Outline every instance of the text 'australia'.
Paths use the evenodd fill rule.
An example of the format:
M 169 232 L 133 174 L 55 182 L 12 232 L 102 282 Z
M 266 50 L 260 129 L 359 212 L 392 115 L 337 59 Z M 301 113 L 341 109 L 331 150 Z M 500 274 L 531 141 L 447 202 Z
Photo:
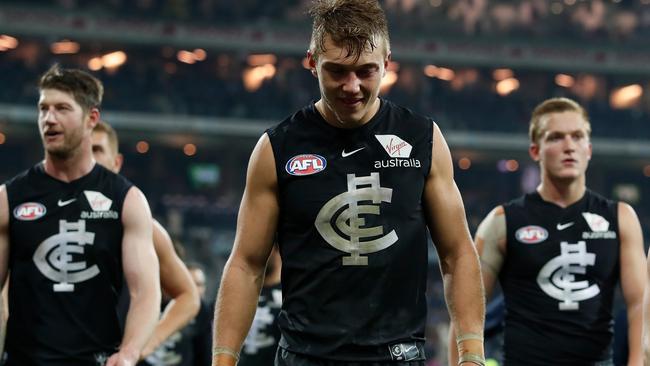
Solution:
M 409 167 L 419 168 L 421 167 L 421 163 L 419 159 L 415 159 L 411 158 L 412 159 L 397 159 L 379 160 L 374 162 L 374 169 L 381 168 L 411 168 Z

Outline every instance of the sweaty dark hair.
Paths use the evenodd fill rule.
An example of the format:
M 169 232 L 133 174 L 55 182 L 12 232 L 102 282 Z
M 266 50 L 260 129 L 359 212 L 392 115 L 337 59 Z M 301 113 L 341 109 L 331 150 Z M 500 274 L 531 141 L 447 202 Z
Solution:
M 386 17 L 377 0 L 315 0 L 308 11 L 313 18 L 313 24 L 310 50 L 316 59 L 320 53 L 325 51 L 325 39 L 329 35 L 334 43 L 343 47 L 347 53 L 346 57 L 354 57 L 355 63 L 366 49 L 374 50 L 384 41 L 387 53 L 389 49 L 389 37 Z
M 77 103 L 81 106 L 86 114 L 93 108 L 99 108 L 101 104 L 104 90 L 101 82 L 89 73 L 85 71 L 77 69 L 63 69 L 58 64 L 54 64 L 50 69 L 41 76 L 38 86 L 41 91 L 44 89 L 54 89 L 66 92 L 71 94 Z

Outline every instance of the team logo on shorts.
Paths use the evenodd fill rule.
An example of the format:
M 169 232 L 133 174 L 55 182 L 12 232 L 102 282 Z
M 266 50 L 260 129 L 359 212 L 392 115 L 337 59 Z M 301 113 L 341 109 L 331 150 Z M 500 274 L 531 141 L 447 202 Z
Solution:
M 13 212 L 15 218 L 22 221 L 33 221 L 38 219 L 44 216 L 47 211 L 45 206 L 39 203 L 32 202 L 28 202 L 20 205 L 15 208 Z
M 325 158 L 319 155 L 313 154 L 301 154 L 291 158 L 286 164 L 285 169 L 289 174 L 296 176 L 303 176 L 315 174 L 320 172 L 324 170 L 327 166 L 327 162 Z
M 545 241 L 548 237 L 548 231 L 540 226 L 533 225 L 529 225 L 521 228 L 516 231 L 515 236 L 517 240 L 525 244 L 534 244 L 539 243 Z
M 396 344 L 389 346 L 391 358 L 396 361 L 408 361 L 415 360 L 420 358 L 420 352 L 417 344 L 413 342 L 414 343 L 406 343 Z

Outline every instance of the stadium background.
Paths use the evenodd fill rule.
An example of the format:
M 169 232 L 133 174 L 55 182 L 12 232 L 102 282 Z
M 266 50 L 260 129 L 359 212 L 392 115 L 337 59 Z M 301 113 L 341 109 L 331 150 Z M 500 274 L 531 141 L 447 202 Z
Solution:
M 106 90 L 101 117 L 118 129 L 125 161 L 123 173 L 145 192 L 156 216 L 187 250 L 187 260 L 203 263 L 208 272 L 209 299 L 214 297 L 223 265 L 232 246 L 238 205 L 243 190 L 247 159 L 260 133 L 296 109 L 318 97 L 317 82 L 303 66 L 311 30 L 305 0 L 108 0 L 97 3 L 79 0 L 1 0 L 0 7 L 0 178 L 2 182 L 43 158 L 36 126 L 37 77 L 54 63 L 91 70 L 104 82 Z M 393 61 L 382 86 L 382 96 L 435 118 L 447 137 L 456 167 L 456 180 L 464 199 L 471 232 L 492 207 L 535 187 L 539 178 L 536 165 L 528 158 L 527 117 L 537 103 L 550 96 L 570 96 L 587 106 L 592 119 L 594 155 L 588 174 L 588 186 L 602 193 L 631 203 L 638 212 L 647 239 L 650 226 L 650 0 L 384 0 L 392 35 Z M 428 335 L 432 364 L 444 359 L 444 350 L 437 345 L 446 337 L 446 313 L 434 250 L 430 251 L 430 315 Z

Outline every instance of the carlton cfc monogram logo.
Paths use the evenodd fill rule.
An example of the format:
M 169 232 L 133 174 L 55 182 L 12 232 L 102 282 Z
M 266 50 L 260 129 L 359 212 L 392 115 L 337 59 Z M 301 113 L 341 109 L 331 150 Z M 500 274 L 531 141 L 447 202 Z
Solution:
M 88 280 L 100 273 L 99 269 L 96 264 L 88 268 L 86 261 L 73 261 L 73 255 L 82 256 L 84 253 L 84 245 L 93 245 L 95 234 L 91 232 L 86 232 L 86 224 L 85 220 L 80 220 L 76 222 L 68 222 L 62 219 L 59 223 L 59 233 L 51 236 L 40 244 L 33 256 L 33 260 L 40 272 L 49 279 L 56 282 L 53 286 L 54 292 L 70 292 L 74 291 L 74 284 Z
M 588 253 L 586 249 L 586 242 L 580 241 L 574 245 L 567 242 L 561 242 L 561 255 L 550 260 L 540 271 L 537 277 L 538 286 L 548 295 L 560 301 L 558 309 L 562 311 L 579 310 L 579 302 L 594 297 L 600 293 L 599 285 L 595 284 L 589 285 L 588 281 L 576 281 L 575 274 L 585 275 L 586 271 L 586 266 L 594 266 L 596 257 L 595 253 Z
M 379 173 L 374 172 L 369 176 L 356 178 L 354 174 L 347 174 L 347 191 L 336 196 L 326 203 L 318 213 L 315 223 L 316 228 L 325 241 L 337 249 L 351 255 L 342 258 L 342 265 L 368 266 L 368 257 L 360 255 L 376 252 L 388 248 L 398 240 L 398 236 L 394 230 L 384 236 L 384 226 L 365 227 L 365 219 L 358 215 L 380 215 L 380 206 L 381 202 L 391 203 L 392 189 L 381 187 Z M 372 204 L 364 205 L 358 204 L 363 201 L 371 201 Z M 338 232 L 344 234 L 348 238 L 341 236 Z M 360 240 L 376 238 L 372 240 Z M 334 226 L 331 221 L 335 221 Z

